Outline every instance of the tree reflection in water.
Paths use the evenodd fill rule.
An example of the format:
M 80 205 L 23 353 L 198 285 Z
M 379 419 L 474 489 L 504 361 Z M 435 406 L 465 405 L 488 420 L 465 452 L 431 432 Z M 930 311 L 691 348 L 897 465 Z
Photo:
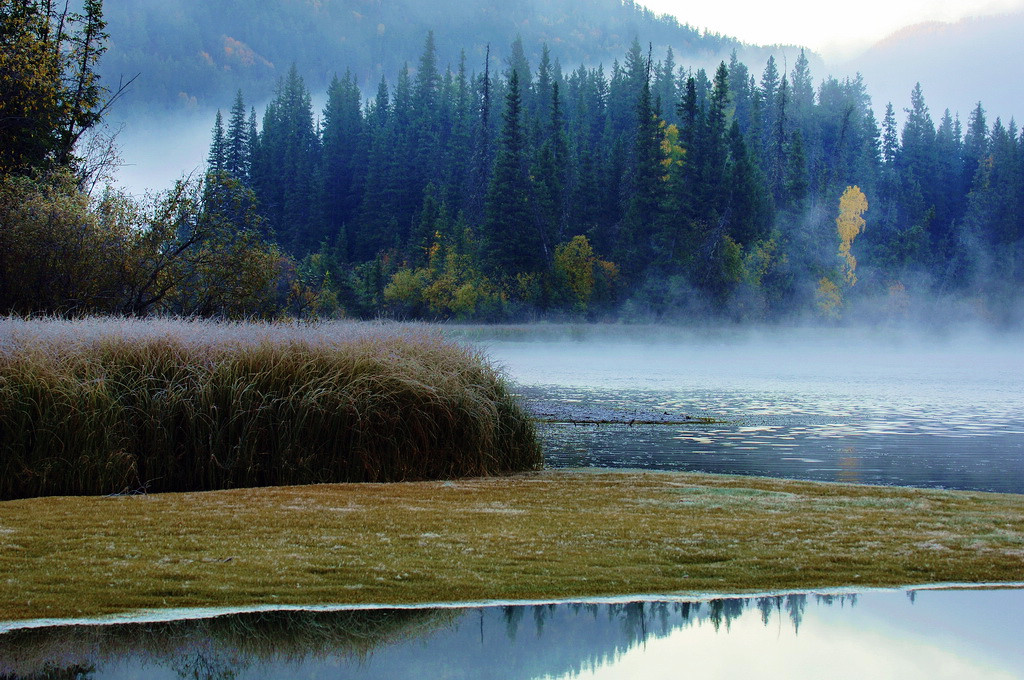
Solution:
M 751 608 L 758 609 L 765 626 L 776 616 L 786 618 L 797 631 L 809 596 L 799 594 L 756 598 L 608 604 L 555 604 L 464 609 L 398 609 L 255 613 L 167 623 L 79 626 L 17 630 L 0 635 L 0 680 L 122 678 L 124 668 L 147 668 L 147 675 L 212 680 L 262 676 L 268 668 L 282 669 L 323 661 L 347 663 L 364 670 L 372 667 L 375 654 L 386 648 L 407 644 L 424 656 L 445 658 L 447 663 L 462 664 L 470 678 L 475 658 L 502 665 L 503 671 L 525 678 L 575 673 L 611 662 L 633 647 L 699 622 L 709 622 L 717 630 L 728 630 L 731 622 Z M 812 596 L 822 604 L 855 604 L 856 595 Z M 464 642 L 442 642 L 443 649 L 434 649 L 433 638 L 442 639 L 446 630 Z M 487 652 L 482 655 L 466 648 L 466 637 Z

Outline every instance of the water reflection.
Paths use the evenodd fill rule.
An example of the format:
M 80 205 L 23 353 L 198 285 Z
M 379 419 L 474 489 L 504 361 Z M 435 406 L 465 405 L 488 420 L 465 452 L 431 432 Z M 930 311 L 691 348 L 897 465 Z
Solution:
M 682 670 L 697 677 L 952 677 L 1022 677 L 1024 657 L 1016 638 L 1024 623 L 1024 590 L 971 591 L 868 592 L 857 595 L 805 595 L 689 601 L 492 607 L 467 609 L 265 613 L 176 623 L 58 628 L 16 631 L 0 635 L 0 676 L 6 680 L 29 678 L 266 678 L 504 678 L 508 679 L 677 677 Z

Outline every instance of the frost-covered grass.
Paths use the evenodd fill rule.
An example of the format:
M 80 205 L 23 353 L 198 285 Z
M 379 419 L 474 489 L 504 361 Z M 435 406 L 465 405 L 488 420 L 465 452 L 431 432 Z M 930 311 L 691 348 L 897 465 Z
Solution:
M 402 604 L 489 600 L 527 600 L 685 592 L 729 593 L 853 586 L 889 586 L 952 582 L 1024 582 L 1024 505 L 1020 496 L 673 473 L 598 473 L 590 471 L 546 471 L 505 477 L 393 484 L 322 485 L 103 498 L 41 498 L 0 503 L 0 620 L 95 616 L 149 608 L 226 607 L 284 604 Z
M 344 481 L 390 481 L 486 475 L 539 467 L 542 461 L 533 426 L 498 372 L 478 352 L 448 342 L 424 328 L 345 323 L 318 325 L 227 323 L 162 320 L 90 319 L 76 321 L 0 319 L 0 499 L 40 496 L 195 490 Z

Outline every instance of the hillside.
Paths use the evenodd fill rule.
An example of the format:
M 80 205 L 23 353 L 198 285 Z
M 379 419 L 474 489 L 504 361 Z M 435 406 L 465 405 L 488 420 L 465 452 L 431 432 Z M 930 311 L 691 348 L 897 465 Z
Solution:
M 938 115 L 947 106 L 964 120 L 979 101 L 983 101 L 991 120 L 1000 115 L 1006 123 L 1010 116 L 1021 111 L 1024 100 L 1020 88 L 1012 85 L 1024 80 L 1024 61 L 1018 58 L 1021 54 L 1020 36 L 1024 34 L 1024 10 L 1009 14 L 967 19 L 954 23 L 929 22 L 908 27 L 879 42 L 840 69 L 848 73 L 861 72 L 868 84 L 877 109 L 882 109 L 888 100 L 899 110 L 909 105 L 911 89 L 920 82 L 927 101 Z
M 466 49 L 469 71 L 482 71 L 487 44 L 491 46 L 492 64 L 504 69 L 511 43 L 520 35 L 531 63 L 537 63 L 542 44 L 548 44 L 553 54 L 566 68 L 604 63 L 606 68 L 625 53 L 634 37 L 652 43 L 657 58 L 671 45 L 679 60 L 709 62 L 743 46 L 735 39 L 701 32 L 670 17 L 657 15 L 629 0 L 488 0 L 481 2 L 394 0 L 224 0 L 214 3 L 192 0 L 169 0 L 141 3 L 128 0 L 107 0 L 103 6 L 112 42 L 100 68 L 106 84 L 140 73 L 120 110 L 176 110 L 224 106 L 240 87 L 252 101 L 270 96 L 277 81 L 294 63 L 315 91 L 325 87 L 334 74 L 350 69 L 361 87 L 370 91 L 382 75 L 392 76 L 405 62 L 415 64 L 428 30 L 435 30 L 440 66 L 457 65 L 461 49 Z

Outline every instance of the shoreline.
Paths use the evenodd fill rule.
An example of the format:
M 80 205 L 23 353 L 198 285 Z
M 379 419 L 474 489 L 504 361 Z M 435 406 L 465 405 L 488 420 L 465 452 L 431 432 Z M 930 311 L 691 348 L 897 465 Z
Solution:
M 10 626 L 20 621 L 88 620 L 123 616 L 130 612 L 265 607 L 305 608 L 341 602 L 347 608 L 423 607 L 425 603 L 544 602 L 605 598 L 636 600 L 656 592 L 681 596 L 900 587 L 950 583 L 998 585 L 1024 583 L 1024 506 L 1019 495 L 841 484 L 693 473 L 561 469 L 499 477 L 383 484 L 340 484 L 110 497 L 52 497 L 0 502 L 0 619 Z
M 143 610 L 97 618 L 65 619 L 35 619 L 16 621 L 0 621 L 0 636 L 10 632 L 75 626 L 110 626 L 198 621 L 226 616 L 269 613 L 296 612 L 335 613 L 344 612 L 396 611 L 480 609 L 504 607 L 567 605 L 609 605 L 639 603 L 702 603 L 719 600 L 750 599 L 799 595 L 822 596 L 843 596 L 875 593 L 959 590 L 1024 590 L 1024 581 L 1014 582 L 970 583 L 939 583 L 899 586 L 873 587 L 829 587 L 800 590 L 787 590 L 752 592 L 638 594 L 634 595 L 537 600 L 494 600 L 454 602 L 431 602 L 416 604 L 357 604 L 255 605 L 246 607 Z

